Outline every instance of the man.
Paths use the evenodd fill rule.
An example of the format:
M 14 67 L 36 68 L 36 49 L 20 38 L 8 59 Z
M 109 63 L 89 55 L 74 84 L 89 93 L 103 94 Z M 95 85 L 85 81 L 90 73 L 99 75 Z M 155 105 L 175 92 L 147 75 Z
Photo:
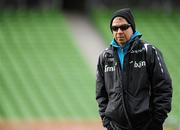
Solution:
M 114 13 L 110 22 L 110 28 L 113 35 L 113 39 L 110 47 L 103 51 L 100 55 L 98 61 L 97 67 L 96 88 L 96 99 L 98 103 L 99 107 L 99 112 L 103 122 L 103 126 L 107 128 L 107 130 L 162 130 L 164 121 L 167 117 L 168 112 L 170 112 L 171 108 L 172 90 L 172 86 L 171 79 L 168 72 L 161 53 L 158 49 L 140 39 L 142 35 L 138 32 L 136 30 L 134 19 L 132 14 L 129 8 L 119 10 Z

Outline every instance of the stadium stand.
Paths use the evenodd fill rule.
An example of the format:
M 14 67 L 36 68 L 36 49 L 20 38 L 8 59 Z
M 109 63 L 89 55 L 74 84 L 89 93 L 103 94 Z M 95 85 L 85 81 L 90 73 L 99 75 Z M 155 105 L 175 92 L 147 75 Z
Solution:
M 85 118 L 88 119 L 97 118 L 97 111 L 94 92 L 95 90 L 94 77 L 88 65 L 84 61 L 78 49 L 75 45 L 65 19 L 62 13 L 58 11 L 15 11 L 4 11 L 0 13 L 0 73 L 0 120 L 38 120 L 75 119 L 73 120 Z
M 15 11 L 8 11 L 0 12 L 0 104 L 0 121 L 11 120 L 45 120 L 68 119 L 72 120 L 85 119 L 99 119 L 95 98 L 95 80 L 89 66 L 85 61 L 74 43 L 75 42 L 71 35 L 70 29 L 62 12 L 56 11 Z M 173 80 L 173 107 L 168 119 L 167 123 L 172 124 L 180 121 L 180 106 L 178 102 L 180 90 L 178 87 L 178 80 L 180 76 L 180 71 L 177 66 L 180 62 L 179 54 L 180 28 L 179 29 L 180 21 L 179 12 L 174 12 L 171 14 L 166 14 L 161 12 L 151 11 L 145 11 L 135 10 L 135 17 L 138 31 L 142 32 L 144 39 L 152 43 L 159 48 L 160 48 L 163 53 Z M 102 33 L 107 45 L 111 42 L 111 34 L 109 30 L 109 20 L 111 16 L 111 10 L 94 10 L 92 18 L 97 28 Z

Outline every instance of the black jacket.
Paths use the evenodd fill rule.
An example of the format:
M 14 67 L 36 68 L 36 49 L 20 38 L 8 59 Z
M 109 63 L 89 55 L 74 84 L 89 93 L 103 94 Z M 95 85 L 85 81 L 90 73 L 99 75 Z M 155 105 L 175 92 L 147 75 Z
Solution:
M 111 46 L 102 52 L 99 57 L 97 66 L 96 87 L 96 99 L 98 103 L 99 107 L 99 112 L 102 119 L 105 127 L 109 124 L 110 120 L 115 123 L 119 125 L 119 127 L 133 130 L 136 128 L 140 128 L 151 121 L 155 122 L 160 125 L 162 125 L 167 116 L 167 114 L 171 109 L 172 87 L 171 79 L 168 72 L 161 53 L 157 48 L 151 46 L 151 49 L 147 49 L 146 45 L 142 40 L 136 39 L 132 44 L 124 58 L 124 66 L 122 71 L 120 67 L 117 50 L 115 47 Z M 156 128 L 153 129 L 156 130 Z

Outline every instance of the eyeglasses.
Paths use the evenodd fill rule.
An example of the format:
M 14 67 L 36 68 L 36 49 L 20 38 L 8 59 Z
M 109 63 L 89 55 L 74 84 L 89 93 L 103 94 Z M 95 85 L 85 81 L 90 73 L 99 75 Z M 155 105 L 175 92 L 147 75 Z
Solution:
M 124 31 L 128 29 L 131 25 L 129 24 L 124 24 L 122 25 L 117 26 L 115 25 L 116 26 L 111 26 L 111 28 L 112 30 L 117 32 L 120 27 L 121 31 Z

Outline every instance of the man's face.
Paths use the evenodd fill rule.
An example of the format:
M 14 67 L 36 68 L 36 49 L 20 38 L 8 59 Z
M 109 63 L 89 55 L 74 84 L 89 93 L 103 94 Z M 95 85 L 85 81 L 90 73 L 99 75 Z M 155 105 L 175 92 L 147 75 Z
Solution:
M 133 33 L 132 26 L 131 28 L 130 24 L 126 21 L 127 20 L 121 17 L 117 17 L 113 19 L 112 24 L 112 31 L 114 39 L 116 40 L 119 45 L 123 45 L 129 40 Z

